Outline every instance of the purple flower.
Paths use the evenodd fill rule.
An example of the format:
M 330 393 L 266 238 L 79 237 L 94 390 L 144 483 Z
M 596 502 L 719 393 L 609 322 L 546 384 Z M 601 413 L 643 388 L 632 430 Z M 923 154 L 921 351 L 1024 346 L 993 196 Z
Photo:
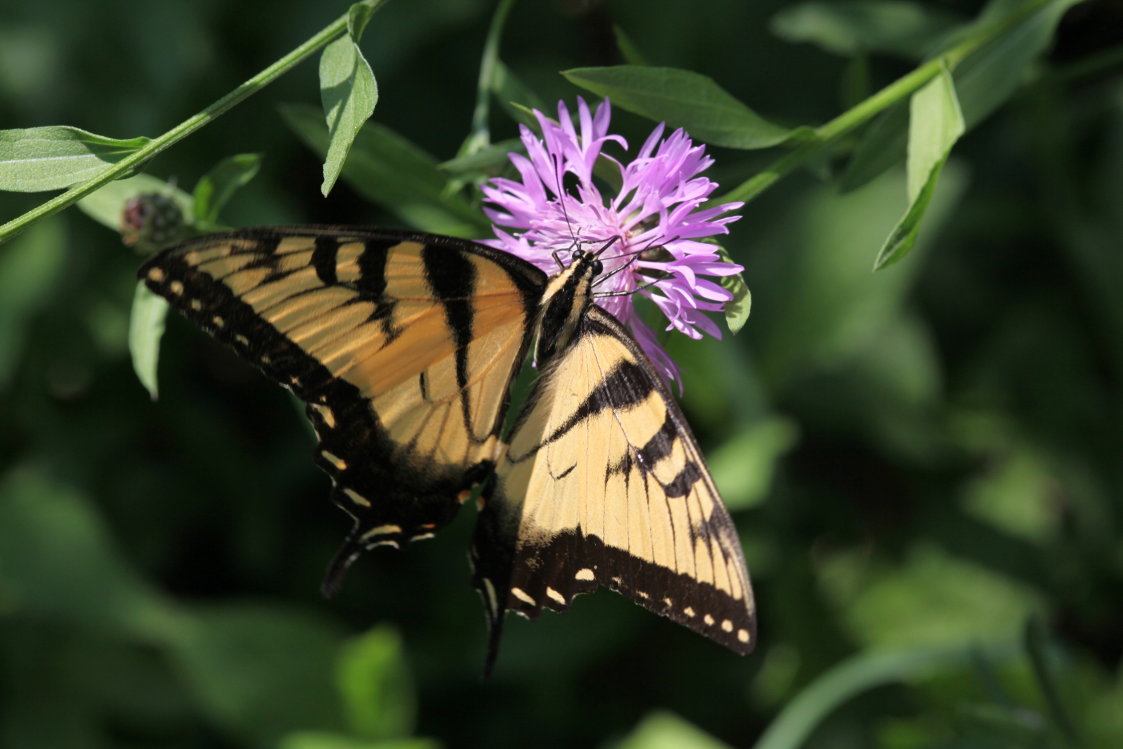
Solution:
M 650 328 L 642 322 L 632 303 L 635 292 L 651 299 L 668 319 L 666 330 L 675 329 L 697 340 L 705 333 L 721 338 L 720 329 L 704 312 L 720 311 L 733 294 L 708 278 L 738 274 L 743 267 L 720 260 L 715 246 L 698 239 L 728 232 L 727 224 L 741 217 L 728 214 L 744 205 L 736 202 L 703 209 L 699 208 L 718 184 L 700 175 L 713 161 L 680 128 L 664 138 L 664 124 L 658 125 L 631 161 L 623 162 L 602 151 L 611 143 L 627 151 L 625 138 L 609 133 L 610 107 L 607 99 L 591 114 L 585 100 L 578 98 L 579 128 L 575 128 L 565 103 L 558 102 L 558 124 L 535 110 L 542 137 L 522 125 L 521 138 L 528 154 L 509 154 L 521 180 L 497 178 L 482 186 L 496 238 L 482 243 L 517 255 L 553 275 L 559 270 L 554 252 L 567 264 L 573 249 L 597 249 L 613 238 L 616 242 L 600 257 L 605 268 L 595 288 L 596 302 L 630 328 L 649 357 L 668 379 L 677 379 L 677 368 Z M 606 199 L 592 177 L 598 162 L 621 187 Z

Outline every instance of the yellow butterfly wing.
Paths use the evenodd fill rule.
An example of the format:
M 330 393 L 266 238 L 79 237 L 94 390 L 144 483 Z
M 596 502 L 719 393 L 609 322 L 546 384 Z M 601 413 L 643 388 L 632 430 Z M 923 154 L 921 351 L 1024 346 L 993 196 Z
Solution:
M 503 618 L 508 609 L 535 619 L 543 608 L 565 611 L 574 596 L 604 586 L 737 652 L 748 653 L 755 644 L 754 600 L 739 540 L 686 421 L 638 345 L 615 318 L 596 307 L 587 308 L 573 341 L 547 364 L 536 389 L 517 422 L 479 521 L 473 543 L 474 581 L 484 599 L 492 632 L 489 664 L 493 661 Z
M 324 590 L 335 590 L 348 564 L 365 548 L 428 537 L 451 519 L 472 485 L 487 478 L 494 466 L 510 383 L 523 360 L 545 277 L 540 271 L 503 253 L 455 238 L 379 229 L 298 227 L 233 231 L 187 240 L 148 260 L 138 273 L 148 286 L 201 327 L 228 344 L 307 403 L 307 412 L 320 439 L 315 460 L 333 478 L 333 500 L 356 519 L 356 527 L 329 569 Z

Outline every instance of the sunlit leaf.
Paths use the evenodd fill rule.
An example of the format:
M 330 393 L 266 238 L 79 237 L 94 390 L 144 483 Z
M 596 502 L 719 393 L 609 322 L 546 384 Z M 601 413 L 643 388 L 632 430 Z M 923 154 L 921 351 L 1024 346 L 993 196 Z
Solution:
M 412 731 L 416 708 L 412 682 L 403 659 L 401 641 L 397 633 L 388 628 L 380 627 L 368 631 L 343 647 L 336 665 L 336 681 L 343 698 L 343 704 L 349 727 L 354 734 L 372 740 L 381 740 L 408 736 Z
M 150 291 L 143 282 L 137 282 L 131 311 L 128 340 L 133 367 L 138 379 L 147 390 L 154 401 L 158 398 L 158 381 L 157 377 L 160 343 L 165 327 L 168 305 L 163 298 Z
M 966 129 L 950 72 L 944 67 L 940 74 L 913 95 L 911 101 L 907 179 L 907 193 L 910 203 L 906 212 L 885 241 L 874 263 L 874 269 L 878 270 L 902 258 L 914 245 L 925 213 L 935 191 L 939 176 L 954 144 Z
M 30 192 L 63 189 L 96 176 L 109 166 L 139 150 L 150 142 L 148 138 L 140 137 L 124 140 L 113 139 L 68 126 L 46 126 L 24 129 L 0 130 L 0 190 Z
M 674 714 L 666 712 L 655 712 L 645 717 L 627 738 L 613 745 L 614 749 L 729 749 L 727 745 Z
M 349 10 L 347 35 L 329 44 L 321 55 L 319 70 L 322 104 L 329 134 L 323 169 L 324 175 L 321 191 L 326 197 L 338 178 L 360 128 L 372 115 L 378 99 L 378 89 L 374 75 L 358 44 L 371 15 L 381 2 L 369 1 L 354 4 Z
M 728 291 L 733 294 L 733 298 L 724 305 L 723 312 L 727 326 L 731 332 L 735 334 L 740 331 L 748 319 L 751 309 L 751 292 L 741 272 L 731 275 L 716 278 L 717 283 Z M 717 253 L 722 260 L 728 263 L 733 262 L 727 251 L 721 245 L 715 245 Z

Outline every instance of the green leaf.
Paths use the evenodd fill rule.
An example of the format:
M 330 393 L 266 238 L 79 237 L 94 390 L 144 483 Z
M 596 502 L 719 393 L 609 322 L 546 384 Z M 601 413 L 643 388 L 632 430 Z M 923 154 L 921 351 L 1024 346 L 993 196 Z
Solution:
M 1049 45 L 1056 27 L 1066 9 L 1080 0 L 1055 0 L 986 43 L 956 66 L 952 73 L 966 129 L 970 130 L 1009 98 L 1026 77 L 1029 67 Z M 862 135 L 839 185 L 845 191 L 852 190 L 866 183 L 906 157 L 909 120 L 903 101 L 885 111 Z M 966 28 L 959 36 L 965 37 L 975 33 L 983 33 L 995 20 L 992 13 L 984 13 L 980 19 Z
M 439 169 L 436 159 L 390 129 L 369 121 L 361 129 L 356 137 L 353 152 L 342 172 L 342 178 L 361 195 L 373 202 L 388 208 L 409 224 L 423 230 L 459 236 L 478 236 L 488 231 L 489 226 L 483 214 L 450 190 L 447 178 Z M 287 124 L 316 152 L 325 153 L 328 141 L 328 134 L 321 117 L 315 109 L 306 105 L 285 105 L 280 110 Z
M 886 53 L 917 60 L 924 59 L 935 45 L 961 22 L 957 15 L 941 8 L 903 0 L 833 0 L 826 2 L 819 0 L 784 7 L 771 18 L 770 29 L 776 36 L 793 43 L 812 43 L 830 52 L 848 57 L 866 53 Z
M 134 371 L 142 385 L 147 389 L 153 402 L 158 399 L 158 386 L 157 375 L 160 341 L 164 332 L 168 306 L 164 299 L 150 291 L 142 281 L 138 281 L 131 310 L 128 343 Z
M 237 190 L 249 182 L 258 173 L 262 157 L 258 154 L 248 153 L 235 155 L 222 160 L 197 182 L 193 191 L 195 223 L 198 228 L 208 230 L 216 225 L 221 210 Z
M 941 73 L 912 96 L 911 103 L 907 181 L 907 192 L 910 203 L 904 216 L 893 229 L 883 245 L 874 263 L 874 270 L 878 270 L 902 258 L 914 245 L 924 216 L 935 190 L 939 176 L 954 144 L 966 129 L 951 76 L 946 66 L 941 69 Z
M 343 699 L 343 706 L 349 727 L 354 734 L 373 740 L 407 737 L 413 729 L 416 707 L 413 684 L 403 658 L 401 640 L 395 631 L 386 627 L 376 627 L 342 647 L 336 667 L 336 682 Z
M 385 740 L 365 740 L 339 734 L 324 732 L 300 731 L 285 736 L 279 745 L 281 749 L 440 749 L 441 744 L 431 739 L 420 738 Z
M 387 0 L 360 0 L 348 8 L 348 33 L 355 42 L 359 42 L 372 16 Z
M 613 25 L 613 31 L 617 46 L 623 58 L 629 65 L 642 66 L 646 66 L 650 64 L 647 58 L 634 43 L 624 30 L 620 25 Z
M 510 162 L 509 153 L 522 150 L 522 143 L 517 139 L 510 139 L 489 145 L 468 155 L 454 158 L 439 164 L 439 170 L 460 177 L 478 177 L 495 175 L 502 171 Z
M 1075 722 L 1061 697 L 1061 684 L 1055 672 L 1055 653 L 1051 652 L 1049 638 L 1044 625 L 1037 616 L 1030 616 L 1026 623 L 1024 637 L 1025 646 L 1039 688 L 1045 700 L 1050 718 L 1060 734 L 1064 736 L 1069 746 L 1080 746 L 1084 743 Z
M 174 198 L 186 215 L 193 215 L 193 197 L 168 182 L 149 175 L 137 175 L 132 177 L 115 181 L 108 184 L 78 201 L 78 207 L 91 218 L 116 232 L 120 230 L 122 213 L 128 200 L 142 193 L 162 193 Z
M 46 126 L 41 127 L 0 131 L 0 190 L 23 192 L 32 192 L 63 189 L 97 176 L 103 169 L 142 148 L 150 142 L 149 138 L 141 137 L 124 140 L 113 139 L 68 126 Z
M 372 115 L 378 99 L 378 91 L 375 77 L 358 44 L 362 32 L 379 2 L 359 2 L 350 7 L 348 19 L 348 35 L 333 42 L 325 48 L 321 56 L 319 70 L 322 105 L 329 133 L 328 145 L 325 153 L 321 191 L 324 196 L 328 195 L 338 178 L 360 128 Z
M 727 507 L 731 510 L 746 509 L 757 505 L 765 499 L 770 488 L 777 463 L 798 441 L 798 428 L 790 419 L 772 418 L 753 422 L 707 456 L 707 461 Z
M 1008 645 L 986 647 L 972 645 L 949 648 L 919 648 L 896 652 L 877 652 L 855 656 L 841 663 L 818 678 L 785 705 L 783 710 L 754 745 L 754 749 L 799 749 L 829 713 L 848 700 L 881 685 L 927 678 L 937 674 L 966 667 L 984 651 L 994 657 L 1008 657 L 1014 650 Z
M 733 294 L 733 298 L 724 305 L 723 311 L 726 323 L 731 333 L 736 334 L 746 324 L 751 308 L 751 293 L 742 273 L 737 273 L 732 275 L 715 278 L 718 284 Z M 722 261 L 732 264 L 733 261 L 724 247 L 715 244 L 716 251 Z
M 82 627 L 99 632 L 132 635 L 152 641 L 160 637 L 174 619 L 167 605 L 121 556 L 101 518 L 93 510 L 94 504 L 85 496 L 36 468 L 19 467 L 10 471 L 0 484 L 0 608 L 8 615 L 14 613 L 59 625 Z
M 239 603 L 183 611 L 179 626 L 167 640 L 170 658 L 201 708 L 213 722 L 246 743 L 261 746 L 275 745 L 284 734 L 311 727 L 333 731 L 342 730 L 342 721 L 331 684 L 332 664 L 343 636 L 334 626 L 297 611 L 276 606 Z
M 834 551 L 816 564 L 819 584 L 827 601 L 851 639 L 865 647 L 876 649 L 953 646 L 959 643 L 993 641 L 1010 637 L 1014 622 L 1022 620 L 1028 611 L 1041 610 L 1043 595 L 1033 587 L 1039 578 L 1027 571 L 1025 580 L 1016 580 L 984 561 L 973 561 L 997 548 L 1012 554 L 1034 554 L 1032 544 L 1022 544 L 999 532 L 978 533 L 969 521 L 933 519 L 932 543 L 916 543 L 893 562 L 871 560 L 856 549 Z M 950 522 L 959 522 L 954 552 L 936 545 Z M 1019 570 L 1029 570 L 1027 565 L 1019 564 Z
M 18 368 L 24 361 L 24 349 L 33 334 L 30 321 L 42 310 L 58 304 L 56 288 L 67 266 L 66 259 L 69 245 L 61 222 L 46 221 L 35 225 L 0 252 L 0 392 L 8 388 Z
M 660 710 L 645 717 L 627 738 L 615 745 L 615 749 L 727 749 L 727 745 L 721 742 L 674 714 Z
M 914 202 L 931 179 L 932 171 L 946 159 L 952 147 L 966 129 L 952 77 L 947 67 L 942 65 L 939 75 L 911 96 L 910 109 L 909 148 L 907 163 L 907 193 L 910 200 Z
M 711 78 L 689 71 L 671 68 L 625 65 L 615 67 L 581 68 L 563 71 L 563 76 L 576 85 L 611 100 L 614 105 L 657 121 L 663 121 L 672 127 L 682 127 L 694 138 L 714 145 L 740 149 L 759 149 L 776 145 L 790 138 L 791 131 L 766 121 L 720 87 Z

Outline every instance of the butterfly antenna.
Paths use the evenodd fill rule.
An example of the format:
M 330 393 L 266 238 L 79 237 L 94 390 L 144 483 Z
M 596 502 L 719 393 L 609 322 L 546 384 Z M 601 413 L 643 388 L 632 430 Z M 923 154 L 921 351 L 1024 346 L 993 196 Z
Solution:
M 359 557 L 363 550 L 363 546 L 359 540 L 361 534 L 359 524 L 357 522 L 329 563 L 321 587 L 321 593 L 326 598 L 332 598 L 340 589 L 347 571 L 353 562 Z
M 555 174 L 556 188 L 559 202 L 571 239 L 571 248 L 579 246 L 579 241 L 573 230 L 573 225 L 568 213 L 564 198 L 566 194 L 564 190 L 564 183 L 559 157 L 554 153 L 553 158 L 555 169 Z M 557 253 L 555 253 L 555 259 L 560 263 L 558 259 Z
M 624 257 L 630 257 L 627 262 L 614 270 L 597 278 L 593 285 L 594 287 L 627 269 L 639 259 L 643 253 L 655 246 L 660 246 L 668 242 L 675 241 L 678 237 L 674 237 L 664 241 L 653 239 L 643 247 L 620 255 L 602 259 L 609 260 Z M 649 287 L 655 283 L 654 281 L 639 287 L 632 291 L 598 294 L 597 297 L 627 295 Z M 607 244 L 601 251 L 607 248 Z
M 621 296 L 630 296 L 655 285 L 658 283 L 659 279 L 656 279 L 638 286 L 634 289 L 610 292 L 600 292 L 593 294 L 593 297 L 598 299 L 603 298 Z
M 594 287 L 606 281 L 616 275 L 628 269 L 631 265 L 635 263 L 639 256 L 639 251 L 628 253 L 632 256 L 626 263 L 615 269 L 607 273 L 600 276 L 593 282 L 592 286 Z

